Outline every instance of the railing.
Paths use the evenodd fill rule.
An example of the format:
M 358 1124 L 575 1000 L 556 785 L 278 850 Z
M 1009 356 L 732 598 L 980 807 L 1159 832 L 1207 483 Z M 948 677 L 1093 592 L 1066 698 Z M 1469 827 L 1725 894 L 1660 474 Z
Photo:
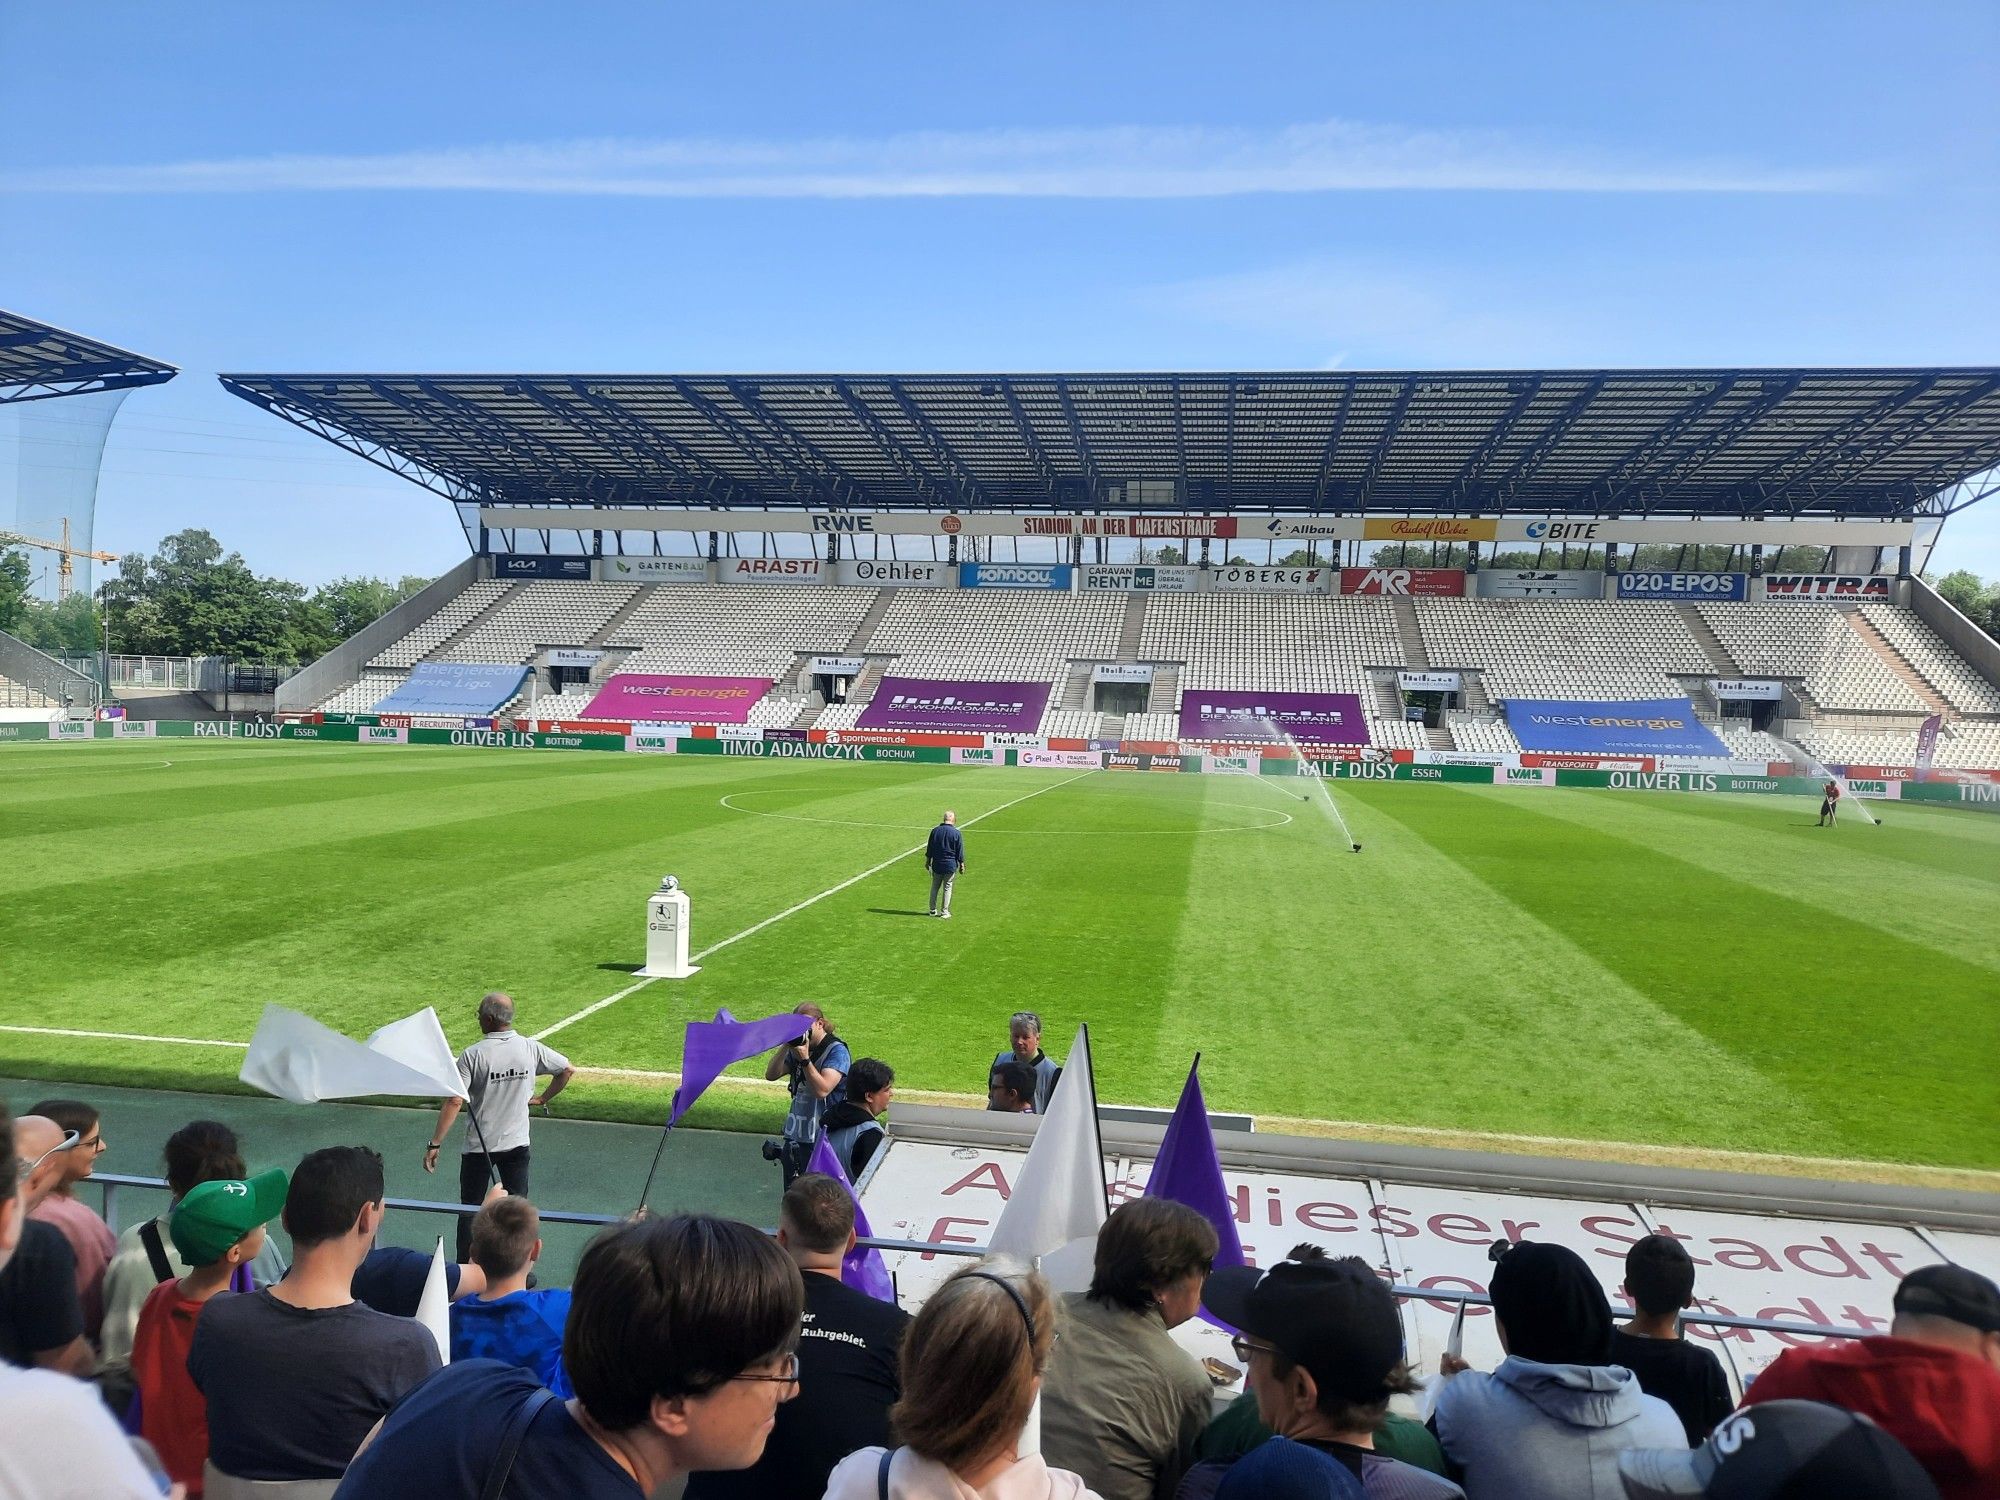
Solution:
M 1755 1318 L 1692 1311 L 1681 1314 L 1682 1324 L 1796 1336 L 1858 1339 L 1870 1336 L 1870 1330 L 1839 1325 Z M 86 1179 L 103 1190 L 103 1216 L 115 1235 L 118 1231 L 117 1197 L 119 1188 L 166 1191 L 167 1183 L 159 1178 L 99 1172 Z M 888 1252 L 932 1254 L 977 1258 L 988 1255 L 987 1245 L 938 1243 L 870 1236 L 857 1241 L 862 1246 Z M 1389 1289 L 1396 1298 L 1458 1306 L 1491 1307 L 1490 1295 L 1465 1290 L 1404 1285 L 1392 1282 Z M 385 1208 L 457 1218 L 477 1213 L 480 1206 L 391 1197 L 384 1199 Z M 602 1228 L 623 1221 L 623 1216 L 551 1209 L 535 1205 L 540 1222 Z

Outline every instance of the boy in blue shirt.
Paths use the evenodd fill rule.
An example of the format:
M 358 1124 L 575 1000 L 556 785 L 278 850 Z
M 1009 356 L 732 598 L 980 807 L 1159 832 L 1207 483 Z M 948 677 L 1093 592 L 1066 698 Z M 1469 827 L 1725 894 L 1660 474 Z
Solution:
M 453 1303 L 450 1313 L 452 1361 L 487 1357 L 527 1370 L 561 1399 L 574 1394 L 562 1362 L 562 1341 L 572 1299 L 569 1289 L 527 1289 L 528 1278 L 542 1250 L 537 1210 L 527 1199 L 510 1195 L 490 1200 L 473 1219 L 470 1257 L 486 1276 L 485 1292 Z

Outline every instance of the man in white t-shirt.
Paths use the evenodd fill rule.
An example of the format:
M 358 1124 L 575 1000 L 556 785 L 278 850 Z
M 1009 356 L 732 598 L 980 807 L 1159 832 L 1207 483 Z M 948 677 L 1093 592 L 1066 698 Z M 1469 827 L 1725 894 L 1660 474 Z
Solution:
M 526 1195 L 529 1191 L 530 1109 L 548 1103 L 571 1081 L 575 1071 L 565 1056 L 514 1031 L 515 1006 L 508 995 L 493 991 L 481 999 L 477 1016 L 484 1037 L 457 1058 L 458 1072 L 469 1093 L 476 1127 L 467 1129 L 460 1167 L 460 1203 L 476 1206 L 483 1202 L 494 1174 L 509 1194 Z M 463 1105 L 461 1100 L 447 1099 L 424 1155 L 424 1170 L 434 1173 L 440 1151 Z M 457 1261 L 469 1259 L 471 1214 L 459 1219 Z M 535 1080 L 545 1075 L 552 1079 L 546 1089 L 536 1093 Z
M 0 1361 L 0 1411 L 5 1411 L 9 1430 L 0 1444 L 0 1500 L 155 1500 L 163 1494 L 181 1498 L 185 1490 L 178 1484 L 167 1490 L 146 1471 L 129 1439 L 120 1431 L 93 1387 L 53 1370 L 20 1368 Z M 16 1155 L 12 1116 L 0 1100 L 0 1269 L 4 1269 L 19 1243 L 25 1216 L 20 1191 L 23 1164 Z

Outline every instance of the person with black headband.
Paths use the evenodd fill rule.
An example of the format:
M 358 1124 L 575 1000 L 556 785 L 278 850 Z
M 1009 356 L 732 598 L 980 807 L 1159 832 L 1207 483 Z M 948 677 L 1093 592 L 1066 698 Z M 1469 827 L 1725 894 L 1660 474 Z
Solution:
M 891 1425 L 901 1447 L 861 1447 L 832 1470 L 824 1500 L 1100 1500 L 1076 1473 L 1050 1467 L 1036 1450 L 1031 1428 L 1043 1372 L 1056 1341 L 1056 1302 L 1040 1274 L 1005 1261 L 990 1260 L 956 1273 L 931 1295 L 907 1331 L 900 1352 L 902 1399 L 890 1410 Z
M 1375 1451 L 1374 1435 L 1387 1418 L 1390 1398 L 1419 1389 L 1407 1362 L 1401 1320 L 1387 1286 L 1364 1261 L 1350 1258 L 1282 1261 L 1267 1272 L 1248 1267 L 1225 1267 L 1211 1273 L 1201 1300 L 1212 1317 L 1238 1331 L 1233 1344 L 1263 1422 L 1277 1435 L 1232 1463 L 1199 1463 L 1183 1480 L 1175 1500 L 1316 1494 L 1368 1496 L 1375 1500 L 1464 1500 L 1458 1484 Z
M 1492 1373 L 1476 1372 L 1448 1354 L 1440 1363 L 1445 1383 L 1438 1397 L 1432 1425 L 1470 1500 L 1512 1500 L 1528 1496 L 1618 1496 L 1618 1453 L 1632 1448 L 1685 1448 L 1687 1435 L 1670 1405 L 1643 1393 L 1633 1372 L 1610 1363 L 1614 1322 L 1608 1297 L 1579 1254 L 1556 1244 L 1500 1241 L 1490 1248 L 1495 1264 L 1490 1288 L 1504 1360 Z

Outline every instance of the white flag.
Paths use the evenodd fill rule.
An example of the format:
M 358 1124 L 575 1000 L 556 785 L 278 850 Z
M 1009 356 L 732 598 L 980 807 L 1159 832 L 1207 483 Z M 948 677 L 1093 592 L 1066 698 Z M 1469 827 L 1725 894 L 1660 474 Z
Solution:
M 239 1076 L 242 1081 L 268 1093 L 298 1103 L 365 1096 L 466 1097 L 453 1056 L 434 1010 L 429 1007 L 380 1029 L 363 1042 L 357 1042 L 294 1010 L 267 1004 L 249 1046 Z
M 1087 1028 L 1081 1027 L 1063 1068 L 1062 1076 L 989 1241 L 991 1250 L 1027 1259 L 1042 1258 L 1042 1271 L 1059 1290 L 1079 1290 L 1088 1283 L 1097 1232 L 1108 1216 L 1107 1191 Z
M 443 1363 L 450 1364 L 449 1301 L 442 1236 L 437 1239 L 434 1255 L 414 1318 L 430 1332 L 435 1340 Z

